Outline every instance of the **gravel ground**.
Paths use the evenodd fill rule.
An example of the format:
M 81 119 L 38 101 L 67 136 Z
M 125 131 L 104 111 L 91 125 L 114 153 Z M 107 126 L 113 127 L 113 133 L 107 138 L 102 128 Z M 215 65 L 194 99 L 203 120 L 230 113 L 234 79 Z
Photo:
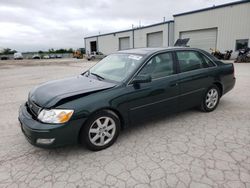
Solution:
M 34 147 L 27 142 L 20 129 L 17 119 L 19 105 L 27 99 L 27 94 L 32 87 L 46 81 L 79 74 L 95 63 L 82 60 L 70 60 L 16 61 L 0 61 L 0 170 L 0 187 L 48 187 L 140 187 L 144 188 L 149 187 L 195 187 L 199 188 L 214 187 L 250 187 L 250 75 L 250 64 L 235 64 L 237 82 L 235 88 L 221 99 L 221 103 L 215 111 L 210 113 L 204 113 L 194 110 L 187 111 L 149 122 L 124 130 L 114 145 L 106 150 L 95 152 L 89 151 L 79 146 L 71 146 L 50 150 Z

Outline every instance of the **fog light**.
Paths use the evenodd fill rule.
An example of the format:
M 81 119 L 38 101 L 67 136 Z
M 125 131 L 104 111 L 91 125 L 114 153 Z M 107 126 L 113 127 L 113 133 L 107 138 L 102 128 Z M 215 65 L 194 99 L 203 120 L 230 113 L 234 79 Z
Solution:
M 46 145 L 51 144 L 54 142 L 55 138 L 51 138 L 47 139 L 46 139 L 41 138 L 37 139 L 36 143 L 39 144 L 48 144 Z

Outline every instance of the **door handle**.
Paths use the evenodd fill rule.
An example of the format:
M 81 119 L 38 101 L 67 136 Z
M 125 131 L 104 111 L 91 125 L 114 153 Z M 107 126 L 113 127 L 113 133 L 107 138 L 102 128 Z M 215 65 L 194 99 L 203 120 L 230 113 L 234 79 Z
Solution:
M 174 87 L 179 85 L 179 83 L 177 82 L 173 83 L 172 84 L 171 82 L 170 87 Z

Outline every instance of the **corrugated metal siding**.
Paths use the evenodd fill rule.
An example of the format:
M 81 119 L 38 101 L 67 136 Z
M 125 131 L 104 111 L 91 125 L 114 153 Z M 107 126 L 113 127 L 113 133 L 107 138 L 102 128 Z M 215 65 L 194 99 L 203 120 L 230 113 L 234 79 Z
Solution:
M 207 29 L 190 31 L 180 32 L 180 38 L 184 39 L 185 38 L 190 38 L 188 45 L 191 47 L 198 48 L 205 50 L 209 52 L 210 50 L 210 48 L 216 48 L 217 30 L 217 28 L 212 28 L 214 29 Z
M 207 28 L 218 28 L 217 41 L 217 48 L 223 52 L 224 51 L 230 49 L 235 50 L 235 43 L 237 39 L 250 39 L 250 20 L 249 22 L 250 14 L 250 3 L 245 3 L 243 4 L 235 5 L 221 8 L 212 10 L 205 11 L 191 14 L 180 16 L 175 17 L 175 41 L 179 37 L 179 33 L 185 31 L 202 29 Z
M 168 37 L 169 41 L 168 42 L 168 46 L 174 46 L 174 41 L 175 43 L 174 37 L 175 39 L 174 34 L 174 22 L 170 22 L 172 23 L 169 23 L 168 28 L 169 26 L 169 33 L 168 31 L 169 36 Z
M 121 37 L 123 38 L 119 38 L 119 50 L 125 50 L 130 48 L 130 44 L 129 37 Z
M 125 37 L 129 37 L 129 48 L 132 48 L 132 31 L 128 31 L 128 32 L 119 33 L 106 35 L 98 37 L 89 38 L 85 39 L 86 43 L 86 52 L 89 51 L 90 47 L 90 45 L 89 45 L 91 41 L 96 40 L 97 42 L 98 50 L 103 53 L 107 55 L 115 52 L 119 50 L 119 38 Z
M 173 45 L 174 41 L 174 37 L 173 24 L 172 22 L 168 23 L 164 23 L 160 25 L 155 25 L 151 27 L 140 28 L 134 30 L 134 43 L 133 40 L 133 30 L 129 31 L 114 33 L 109 34 L 100 36 L 87 38 L 85 39 L 86 51 L 90 51 L 90 41 L 97 41 L 97 46 L 99 51 L 103 53 L 109 55 L 107 54 L 113 53 L 119 50 L 119 38 L 124 37 L 129 37 L 129 48 L 133 48 L 147 47 L 147 34 L 157 32 L 162 32 L 162 45 L 160 46 L 166 47 L 170 45 Z M 169 25 L 171 25 L 170 30 L 168 30 Z
M 147 47 L 162 47 L 163 45 L 163 33 L 161 30 L 160 32 L 148 33 L 147 36 Z
M 135 47 L 135 48 L 146 47 L 147 47 L 147 35 L 148 33 L 161 32 L 163 33 L 162 38 L 162 45 L 163 47 L 167 47 L 168 45 L 168 24 L 162 24 L 164 25 L 160 25 L 152 27 L 151 27 L 140 29 L 134 31 Z

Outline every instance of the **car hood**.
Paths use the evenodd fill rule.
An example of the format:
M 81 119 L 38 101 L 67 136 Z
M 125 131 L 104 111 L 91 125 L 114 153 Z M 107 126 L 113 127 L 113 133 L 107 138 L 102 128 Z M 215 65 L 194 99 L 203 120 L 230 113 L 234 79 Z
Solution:
M 116 84 L 108 82 L 97 80 L 80 75 L 76 77 L 75 77 L 47 82 L 41 85 L 36 87 L 32 90 L 30 91 L 29 96 L 29 100 L 33 101 L 35 103 L 39 106 L 43 108 L 49 108 L 55 105 L 61 100 L 69 97 L 87 95 L 87 94 L 114 87 Z

